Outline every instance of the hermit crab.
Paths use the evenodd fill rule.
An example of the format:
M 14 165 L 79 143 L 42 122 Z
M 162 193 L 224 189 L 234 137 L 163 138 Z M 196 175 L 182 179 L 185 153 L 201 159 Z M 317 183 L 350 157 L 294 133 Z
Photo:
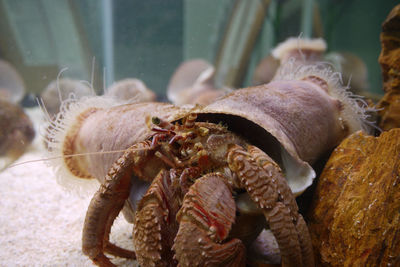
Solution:
M 369 130 L 362 101 L 350 95 L 341 85 L 340 76 L 325 65 L 318 64 L 305 66 L 288 62 L 269 84 L 237 90 L 205 107 L 200 106 L 184 109 L 167 104 L 151 103 L 124 105 L 110 108 L 102 107 L 82 109 L 69 119 L 79 123 L 64 134 L 56 138 L 60 152 L 66 155 L 96 151 L 125 150 L 117 156 L 102 157 L 101 162 L 92 155 L 73 163 L 69 157 L 64 157 L 64 166 L 82 178 L 96 177 L 101 183 L 88 208 L 83 231 L 82 242 L 83 252 L 99 265 L 109 267 L 112 263 L 105 253 L 123 257 L 136 258 L 142 266 L 244 266 L 246 259 L 246 250 L 265 225 L 270 228 L 278 243 L 285 266 L 310 266 L 314 264 L 311 242 L 305 221 L 298 211 L 295 196 L 301 194 L 312 182 L 316 174 L 311 166 L 322 154 L 330 150 L 349 134 L 358 130 Z M 123 249 L 111 243 L 108 237 L 114 220 L 121 210 L 130 215 L 127 219 L 134 221 L 134 252 Z M 89 135 L 83 134 L 94 125 L 100 128 Z M 123 127 L 128 128 L 122 135 L 118 132 Z M 138 192 L 146 191 L 140 200 Z M 118 134 L 125 144 L 118 143 Z
M 83 250 L 97 263 L 104 265 L 111 263 L 102 254 L 103 247 L 119 256 L 124 256 L 127 251 L 121 251 L 109 244 L 106 236 L 110 220 L 114 219 L 128 197 L 132 174 L 144 180 L 152 178 L 155 170 L 160 170 L 147 192 L 139 203 L 135 216 L 134 245 L 140 265 L 172 265 L 178 263 L 183 266 L 200 266 L 245 265 L 245 245 L 236 235 L 244 239 L 257 237 L 261 229 L 248 233 L 241 231 L 239 221 L 229 235 L 236 216 L 234 195 L 240 198 L 246 190 L 263 213 L 281 248 L 284 261 L 288 264 L 302 263 L 306 266 L 312 265 L 312 250 L 307 228 L 303 219 L 297 212 L 297 205 L 284 178 L 278 165 L 262 151 L 246 142 L 220 125 L 206 122 L 194 122 L 195 116 L 192 112 L 184 120 L 184 125 L 170 124 L 155 118 L 154 123 L 163 127 L 153 129 L 157 132 L 151 139 L 132 146 L 111 168 L 104 183 L 92 200 L 85 222 L 83 240 Z

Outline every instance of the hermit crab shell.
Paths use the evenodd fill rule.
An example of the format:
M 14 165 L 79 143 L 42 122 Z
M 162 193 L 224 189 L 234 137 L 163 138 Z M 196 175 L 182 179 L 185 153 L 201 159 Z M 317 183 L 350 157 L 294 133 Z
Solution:
M 51 153 L 59 159 L 51 162 L 56 171 L 58 182 L 68 189 L 84 194 L 90 189 L 98 186 L 96 180 L 102 183 L 110 167 L 123 153 L 129 147 L 148 138 L 153 133 L 146 122 L 146 118 L 157 116 L 166 120 L 170 120 L 179 113 L 181 109 L 171 104 L 152 102 L 119 105 L 112 100 L 102 97 L 95 97 L 67 105 L 68 110 L 58 117 L 58 120 L 54 122 L 48 138 L 48 142 Z
M 89 110 L 90 114 L 82 123 L 75 135 L 76 141 L 71 148 L 73 154 L 108 151 L 123 150 L 136 143 L 147 139 L 152 132 L 148 125 L 146 125 L 146 118 L 151 115 L 160 117 L 167 120 L 170 119 L 171 114 L 175 114 L 179 109 L 169 104 L 149 102 L 145 103 L 130 104 L 105 109 Z M 75 166 L 84 165 L 84 167 L 77 172 L 86 172 L 101 181 L 104 177 L 111 166 L 122 154 L 122 152 L 117 153 L 109 153 L 101 156 L 95 155 L 89 155 L 81 159 L 75 160 L 81 162 Z
M 301 194 L 313 181 L 315 173 L 310 164 L 314 163 L 321 155 L 334 147 L 351 131 L 361 128 L 361 124 L 346 121 L 343 112 L 345 103 L 329 94 L 328 84 L 315 77 L 306 77 L 302 80 L 274 81 L 268 84 L 238 90 L 203 108 L 199 107 L 195 111 L 198 115 L 198 120 L 226 124 L 229 129 L 247 138 L 249 142 L 263 150 L 282 166 L 290 187 L 295 195 Z

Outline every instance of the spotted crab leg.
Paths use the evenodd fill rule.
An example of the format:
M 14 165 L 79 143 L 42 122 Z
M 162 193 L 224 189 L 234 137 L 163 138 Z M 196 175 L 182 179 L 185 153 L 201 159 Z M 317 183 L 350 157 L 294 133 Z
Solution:
M 117 256 L 128 258 L 134 258 L 136 257 L 134 252 L 119 247 L 109 242 L 109 235 L 113 222 L 123 207 L 125 202 L 129 195 L 131 184 L 131 178 L 133 173 L 141 173 L 137 168 L 145 157 L 149 147 L 149 142 L 141 142 L 131 147 L 113 164 L 105 178 L 105 180 L 93 197 L 88 208 L 85 219 L 82 236 L 82 252 L 91 258 L 94 263 L 100 266 L 115 266 L 104 254 L 104 251 Z
M 181 266 L 245 266 L 245 247 L 239 239 L 232 239 L 225 242 L 235 218 L 235 204 L 230 187 L 225 182 L 225 177 L 216 173 L 212 173 L 199 178 L 190 188 L 184 198 L 182 207 L 177 215 L 177 219 L 179 223 L 179 230 L 176 236 L 173 248 L 175 252 L 175 256 Z
M 138 204 L 138 208 L 135 216 L 133 237 L 135 250 L 137 254 L 137 260 L 141 266 L 165 266 L 176 265 L 171 248 L 173 241 L 178 229 L 178 225 L 175 218 L 179 208 L 179 184 L 173 184 L 179 182 L 174 170 L 168 171 L 163 169 L 153 181 L 148 190 Z
M 280 248 L 282 259 L 282 265 L 287 266 L 314 266 L 314 263 L 310 237 L 302 216 L 298 213 L 298 209 L 294 199 L 279 167 L 266 155 L 261 151 L 250 145 L 248 151 L 237 145 L 233 145 L 230 149 L 228 155 L 228 163 L 231 170 L 236 173 L 242 185 L 246 190 L 252 199 L 262 210 L 271 230 L 275 237 Z
M 280 197 L 285 206 L 289 207 L 291 216 L 295 219 L 295 225 L 300 243 L 302 254 L 303 266 L 315 266 L 314 259 L 313 250 L 312 246 L 311 239 L 307 226 L 302 215 L 298 211 L 298 207 L 294 195 L 293 195 L 289 186 L 280 169 L 279 165 L 274 162 L 270 157 L 257 147 L 253 146 L 249 146 L 248 151 L 260 167 L 267 171 L 267 173 L 274 174 L 275 180 Z

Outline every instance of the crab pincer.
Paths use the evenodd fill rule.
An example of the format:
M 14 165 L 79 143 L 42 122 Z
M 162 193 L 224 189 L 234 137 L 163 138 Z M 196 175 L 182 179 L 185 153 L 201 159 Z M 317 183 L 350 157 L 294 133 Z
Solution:
M 229 184 L 225 182 L 225 177 L 217 173 L 211 173 L 200 178 L 190 187 L 189 192 L 185 195 L 182 207 L 178 214 L 177 219 L 180 224 L 173 248 L 175 250 L 180 266 L 244 266 L 245 262 L 245 248 L 241 240 L 234 238 L 227 240 L 231 227 L 235 220 L 235 202 L 232 196 L 232 190 Z
M 179 208 L 179 203 L 180 195 L 179 186 L 176 185 L 177 181 L 175 172 L 162 169 L 153 181 L 148 190 L 138 204 L 134 224 L 134 229 L 133 233 L 135 250 L 138 254 L 138 262 L 144 266 L 160 266 L 177 265 L 173 258 L 173 254 L 170 248 L 173 244 L 173 240 L 176 234 L 178 227 L 175 217 Z

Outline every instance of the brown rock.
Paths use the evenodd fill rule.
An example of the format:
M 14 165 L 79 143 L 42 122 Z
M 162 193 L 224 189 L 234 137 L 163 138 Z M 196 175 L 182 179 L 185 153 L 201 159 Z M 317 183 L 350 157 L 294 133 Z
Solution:
M 383 97 L 380 101 L 378 107 L 383 110 L 379 110 L 380 121 L 379 126 L 382 130 L 387 131 L 391 129 L 400 127 L 400 91 L 390 90 Z
M 400 129 L 394 129 L 384 133 L 378 138 L 366 135 L 360 132 L 355 133 L 343 141 L 332 154 L 323 171 L 319 180 L 309 214 L 309 227 L 312 239 L 314 250 L 318 264 L 324 266 L 400 266 Z
M 393 128 L 400 127 L 400 5 L 396 5 L 390 13 L 382 25 L 382 32 L 380 37 L 382 48 L 379 59 L 379 63 L 381 64 L 383 79 L 383 89 L 386 93 L 384 97 L 377 106 L 383 109 L 379 111 L 380 119 L 379 127 L 380 127 L 384 130 L 388 130 Z
M 384 87 L 384 91 L 395 90 L 400 91 L 400 5 L 396 5 L 398 6 L 394 7 L 382 25 L 382 31 L 380 36 L 382 48 L 381 53 L 379 57 L 379 62 L 381 65 L 383 77 Z

